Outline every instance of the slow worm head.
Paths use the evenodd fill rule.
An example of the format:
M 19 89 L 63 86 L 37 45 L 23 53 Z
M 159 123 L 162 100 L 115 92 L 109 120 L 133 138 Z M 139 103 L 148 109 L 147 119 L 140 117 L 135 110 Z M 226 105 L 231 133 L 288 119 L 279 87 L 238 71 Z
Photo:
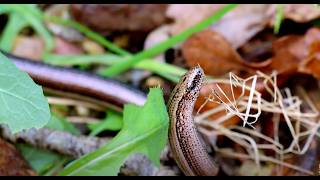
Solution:
M 193 111 L 195 102 L 199 95 L 205 76 L 203 71 L 200 66 L 196 66 L 185 74 L 180 81 L 176 86 L 171 94 L 168 104 L 168 108 L 170 121 L 169 138 L 169 143 L 175 159 L 178 165 L 185 175 L 189 175 L 192 176 L 196 175 L 209 176 L 213 176 L 217 174 L 219 169 L 215 163 L 207 152 L 204 146 L 198 137 L 198 133 L 195 127 L 193 120 Z

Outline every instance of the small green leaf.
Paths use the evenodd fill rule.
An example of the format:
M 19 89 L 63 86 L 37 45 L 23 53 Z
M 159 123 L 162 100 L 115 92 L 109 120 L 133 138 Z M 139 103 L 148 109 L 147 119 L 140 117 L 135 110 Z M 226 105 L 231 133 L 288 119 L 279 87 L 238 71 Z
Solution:
M 34 170 L 40 175 L 42 175 L 51 169 L 57 163 L 64 157 L 56 153 L 46 150 L 36 148 L 29 145 L 23 144 L 17 144 L 16 146 L 20 151 L 23 156 L 29 163 Z
M 49 52 L 53 49 L 55 45 L 53 37 L 47 29 L 43 23 L 44 17 L 44 16 L 41 10 L 34 4 L 4 4 L 0 5 L 0 13 L 7 13 L 9 17 L 9 19 L 15 14 L 17 14 L 20 19 L 19 21 L 24 23 L 19 24 L 16 28 L 18 28 L 12 32 L 13 33 L 7 32 L 1 36 L 4 36 L 9 34 L 11 36 L 7 37 L 3 37 L 1 38 L 8 39 L 12 39 L 14 34 L 18 35 L 17 34 L 22 25 L 25 26 L 29 26 L 29 25 L 42 37 L 45 43 L 45 50 L 44 54 L 45 54 Z M 8 25 L 11 25 L 10 29 L 14 26 L 9 23 Z
M 139 153 L 146 155 L 149 159 L 157 165 L 160 165 L 159 157 L 167 141 L 168 127 L 168 116 L 161 89 L 159 88 L 152 88 L 149 93 L 147 101 L 143 107 L 141 107 L 131 104 L 125 105 L 123 127 L 116 137 L 113 138 L 109 143 L 95 151 L 86 155 L 79 159 L 73 162 L 62 171 L 60 175 L 117 175 L 121 166 L 125 161 L 126 158 L 132 154 Z
M 91 131 L 90 136 L 95 136 L 100 133 L 106 130 L 117 131 L 119 131 L 122 127 L 123 126 L 122 115 L 114 111 L 110 110 L 108 112 L 107 110 L 107 115 L 105 119 L 99 123 L 91 124 L 88 126 Z
M 65 131 L 69 132 L 74 135 L 79 135 L 81 134 L 79 130 L 71 123 L 67 121 L 67 120 L 62 117 L 59 116 L 55 114 L 52 114 L 51 119 L 49 122 L 45 127 L 52 129 L 63 131 Z
M 69 158 L 65 156 L 59 154 L 55 152 L 34 147 L 24 144 L 17 144 L 17 147 L 25 158 L 30 164 L 33 169 L 40 175 L 44 175 L 50 171 L 54 170 L 58 165 L 61 168 L 63 165 L 63 163 L 60 163 L 61 161 L 66 162 Z M 79 130 L 74 127 L 74 125 L 63 118 L 58 116 L 59 115 L 52 114 L 51 118 L 49 122 L 45 127 L 48 128 L 62 131 L 66 131 L 71 133 L 75 135 L 80 135 L 80 134 Z
M 27 22 L 21 17 L 19 16 L 21 15 L 15 12 L 12 12 L 9 18 L 7 25 L 6 25 L 0 40 L 0 48 L 5 51 L 8 52 L 10 52 L 13 47 L 14 40 L 22 29 L 27 26 Z
M 276 13 L 274 27 L 274 33 L 277 34 L 278 34 L 283 18 L 284 12 L 283 14 L 284 5 L 282 4 L 277 4 L 276 7 Z
M 95 32 L 91 30 L 87 27 L 73 20 L 65 19 L 63 19 L 57 16 L 49 16 L 47 15 L 43 17 L 46 19 L 46 20 L 70 27 L 71 27 L 77 30 L 82 33 L 87 37 L 93 40 L 107 48 L 111 51 L 120 55 L 130 55 L 130 53 L 123 49 L 119 47 L 115 44 L 109 41 L 104 37 L 98 33 Z
M 27 73 L 21 71 L 6 57 L 0 53 L 0 102 L 1 106 L 0 111 L 0 124 L 7 124 L 13 133 L 19 132 L 24 129 L 35 128 L 40 128 L 47 124 L 50 119 L 50 112 L 48 103 L 46 98 L 44 97 L 42 88 L 33 82 L 33 80 L 29 77 Z

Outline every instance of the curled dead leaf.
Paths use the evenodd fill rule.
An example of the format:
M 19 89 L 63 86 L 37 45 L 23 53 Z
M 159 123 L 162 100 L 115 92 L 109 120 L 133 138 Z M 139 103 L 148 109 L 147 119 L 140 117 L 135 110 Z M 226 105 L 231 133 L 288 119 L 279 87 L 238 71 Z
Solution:
M 262 70 L 265 72 L 270 72 L 274 70 L 275 70 L 281 75 L 285 75 L 289 76 L 297 72 L 298 65 L 303 58 L 305 57 L 307 52 L 305 51 L 303 39 L 301 36 L 297 35 L 289 35 L 284 37 L 280 38 L 273 43 L 273 51 L 274 55 L 271 59 L 271 64 L 266 68 Z
M 235 49 L 239 48 L 254 36 L 261 31 L 266 27 L 269 21 L 270 17 L 266 12 L 268 11 L 270 5 L 264 4 L 241 4 L 243 5 L 238 5 L 238 7 L 226 14 L 221 20 L 216 23 L 212 25 L 211 29 L 223 35 Z
M 307 46 L 306 52 L 308 49 L 308 57 L 303 60 L 300 65 L 298 71 L 304 73 L 313 75 L 315 78 L 320 79 L 320 29 L 318 28 L 312 28 L 308 30 L 304 38 L 305 44 Z
M 0 140 L 0 176 L 34 176 L 36 175 L 35 171 L 31 169 L 31 168 L 26 161 L 15 147 L 7 142 L 1 139 Z

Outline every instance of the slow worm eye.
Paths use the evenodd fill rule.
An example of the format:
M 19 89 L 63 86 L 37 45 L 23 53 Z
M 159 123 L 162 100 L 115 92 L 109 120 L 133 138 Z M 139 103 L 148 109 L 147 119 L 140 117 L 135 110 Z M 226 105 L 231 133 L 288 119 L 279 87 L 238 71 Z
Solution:
M 188 88 L 189 91 L 193 91 L 197 86 L 198 82 L 194 81 L 192 81 L 190 86 Z

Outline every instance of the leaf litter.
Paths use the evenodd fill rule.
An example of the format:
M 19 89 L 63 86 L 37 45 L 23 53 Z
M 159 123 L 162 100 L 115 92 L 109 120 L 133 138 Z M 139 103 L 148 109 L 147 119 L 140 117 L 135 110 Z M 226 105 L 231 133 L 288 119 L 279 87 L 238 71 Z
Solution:
M 289 88 L 280 89 L 277 85 L 277 74 L 275 70 L 270 76 L 257 70 L 256 74 L 245 79 L 239 77 L 232 73 L 229 74 L 229 79 L 223 78 L 208 79 L 206 84 L 214 84 L 218 89 L 212 89 L 211 95 L 203 105 L 208 102 L 214 102 L 219 104 L 216 108 L 197 114 L 195 121 L 199 127 L 201 132 L 206 132 L 205 135 L 225 136 L 245 149 L 247 153 L 240 153 L 228 148 L 221 148 L 212 142 L 212 145 L 219 156 L 240 159 L 252 159 L 256 164 L 258 169 L 261 169 L 261 161 L 270 162 L 276 164 L 280 167 L 287 167 L 310 175 L 314 174 L 310 170 L 304 169 L 295 164 L 291 164 L 285 161 L 285 158 L 291 155 L 301 155 L 305 154 L 314 138 L 319 135 L 318 130 L 320 126 L 319 117 L 319 113 L 310 99 L 305 93 L 303 99 L 292 94 Z M 260 132 L 255 126 L 259 122 L 259 118 L 262 113 L 271 113 L 275 115 L 272 120 L 275 124 L 274 129 L 275 134 L 274 137 L 270 137 Z M 287 147 L 279 141 L 280 116 L 282 116 L 288 129 L 290 130 L 290 135 L 292 139 L 289 146 Z M 241 87 L 241 95 L 236 98 L 232 89 L 231 92 L 232 95 L 228 97 L 220 86 L 222 84 L 230 85 L 231 89 Z M 235 115 L 243 121 L 242 125 L 234 125 L 226 127 L 222 124 L 229 119 Z M 271 98 L 268 100 L 262 97 L 256 86 L 258 78 L 262 83 L 264 88 Z M 207 118 L 213 114 L 221 111 L 227 111 L 227 115 L 213 121 Z M 303 101 L 307 102 L 309 107 L 307 112 L 302 111 L 301 106 Z M 262 152 L 266 150 L 272 150 L 277 154 L 274 156 L 268 156 Z M 211 131 L 207 132 L 206 127 L 210 127 Z M 263 140 L 268 143 L 260 143 Z M 282 171 L 276 173 L 282 174 Z

